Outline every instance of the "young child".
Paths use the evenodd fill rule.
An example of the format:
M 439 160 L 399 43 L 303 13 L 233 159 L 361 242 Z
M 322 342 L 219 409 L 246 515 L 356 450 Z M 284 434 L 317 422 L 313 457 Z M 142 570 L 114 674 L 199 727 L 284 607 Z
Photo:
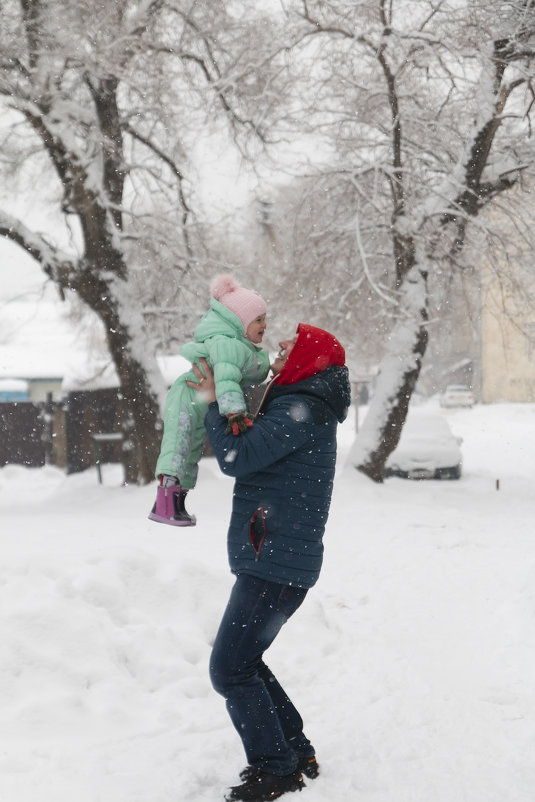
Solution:
M 239 286 L 232 276 L 224 273 L 213 280 L 210 287 L 211 294 L 210 309 L 195 328 L 194 340 L 181 348 L 179 353 L 195 364 L 204 356 L 214 372 L 218 405 L 221 413 L 229 418 L 228 430 L 237 435 L 253 425 L 248 416 L 242 387 L 263 382 L 269 371 L 269 354 L 260 347 L 266 326 L 266 304 L 257 292 Z M 185 508 L 186 493 L 195 486 L 198 470 L 206 435 L 204 420 L 208 406 L 201 394 L 187 385 L 188 380 L 198 381 L 192 369 L 178 378 L 169 390 L 164 411 L 164 429 L 160 453 L 154 472 L 160 483 L 155 504 L 149 516 L 151 520 L 176 526 L 193 526 L 196 522 L 195 516 L 188 514 Z

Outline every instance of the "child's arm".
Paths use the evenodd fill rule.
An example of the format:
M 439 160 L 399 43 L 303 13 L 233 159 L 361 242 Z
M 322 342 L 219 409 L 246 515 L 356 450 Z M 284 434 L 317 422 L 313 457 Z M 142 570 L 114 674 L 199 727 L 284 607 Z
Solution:
M 209 361 L 213 367 L 216 397 L 221 414 L 227 416 L 248 412 L 243 391 L 240 384 L 243 375 L 242 369 L 247 360 L 248 354 L 246 347 L 236 339 L 224 336 L 212 338 L 207 344 L 209 348 Z
M 201 358 L 200 363 L 201 370 L 194 363 L 193 368 L 199 383 L 186 382 L 191 387 L 202 392 L 205 399 L 209 402 L 215 401 L 217 398 L 215 380 L 215 371 L 211 372 L 206 361 Z M 249 428 L 253 426 L 253 422 L 246 411 L 235 413 L 227 413 L 228 424 L 224 433 L 238 435 L 245 432 Z

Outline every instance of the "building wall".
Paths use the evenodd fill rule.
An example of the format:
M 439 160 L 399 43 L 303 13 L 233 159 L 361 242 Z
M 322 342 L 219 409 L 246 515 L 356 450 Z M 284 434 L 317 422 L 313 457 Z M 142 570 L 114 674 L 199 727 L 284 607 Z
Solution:
M 52 393 L 53 400 L 59 400 L 62 396 L 61 387 L 62 389 L 62 378 L 42 378 L 44 379 L 28 378 L 29 386 L 29 400 L 35 403 L 46 401 L 48 393 Z
M 481 330 L 481 400 L 486 403 L 503 400 L 513 402 L 535 402 L 535 311 L 515 289 L 512 281 L 504 282 L 492 277 L 487 277 L 482 293 Z

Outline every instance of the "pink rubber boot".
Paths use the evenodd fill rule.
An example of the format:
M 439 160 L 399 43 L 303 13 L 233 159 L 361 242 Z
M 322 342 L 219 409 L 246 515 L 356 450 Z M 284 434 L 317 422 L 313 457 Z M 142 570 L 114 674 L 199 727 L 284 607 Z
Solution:
M 161 486 L 157 487 L 157 496 L 156 501 L 148 518 L 154 521 L 175 526 L 192 526 L 196 525 L 196 518 L 188 513 L 185 508 L 185 498 L 188 491 L 181 488 L 177 485 L 172 485 L 167 487 Z

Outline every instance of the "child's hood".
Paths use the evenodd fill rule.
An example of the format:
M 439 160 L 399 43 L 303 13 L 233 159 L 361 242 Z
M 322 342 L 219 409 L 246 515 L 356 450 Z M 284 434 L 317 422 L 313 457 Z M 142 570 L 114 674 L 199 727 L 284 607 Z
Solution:
M 235 340 L 246 346 L 251 351 L 257 354 L 262 352 L 262 348 L 249 341 L 245 336 L 242 323 L 233 313 L 212 297 L 210 302 L 211 308 L 198 323 L 194 335 L 194 341 L 187 343 L 180 348 L 180 354 L 192 362 L 208 355 L 208 348 L 204 348 L 204 343 L 211 338 L 220 336 Z
M 194 338 L 196 342 L 203 342 L 210 337 L 221 335 L 235 338 L 244 339 L 245 334 L 243 325 L 237 316 L 214 298 L 210 299 L 210 310 L 202 317 L 197 326 L 194 333 Z

